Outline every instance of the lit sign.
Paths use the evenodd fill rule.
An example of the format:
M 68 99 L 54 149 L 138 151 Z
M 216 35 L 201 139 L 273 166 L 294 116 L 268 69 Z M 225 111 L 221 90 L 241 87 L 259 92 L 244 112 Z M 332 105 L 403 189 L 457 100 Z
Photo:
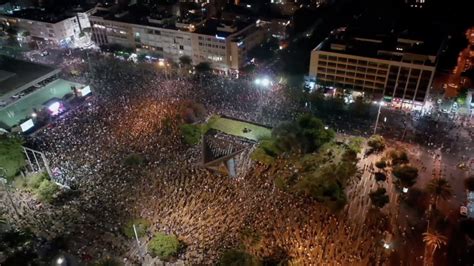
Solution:
M 79 93 L 81 97 L 83 97 L 91 93 L 91 91 L 90 86 L 87 86 L 79 90 Z
M 20 129 L 21 127 L 22 132 L 25 132 L 35 126 L 34 125 L 34 124 L 32 119 L 30 119 L 20 124 Z
M 48 109 L 52 115 L 57 115 L 59 113 L 61 105 L 59 102 L 54 102 L 48 106 Z
M 216 34 L 215 37 L 216 39 L 220 40 L 224 40 L 227 38 L 219 36 Z

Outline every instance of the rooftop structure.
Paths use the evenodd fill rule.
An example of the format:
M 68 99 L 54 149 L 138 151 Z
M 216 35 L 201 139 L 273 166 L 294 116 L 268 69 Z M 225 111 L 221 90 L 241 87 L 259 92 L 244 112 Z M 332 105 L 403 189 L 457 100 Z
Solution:
M 0 100 L 4 100 L 33 86 L 44 80 L 54 76 L 60 72 L 60 70 L 48 66 L 30 62 L 15 59 L 10 57 L 0 56 Z

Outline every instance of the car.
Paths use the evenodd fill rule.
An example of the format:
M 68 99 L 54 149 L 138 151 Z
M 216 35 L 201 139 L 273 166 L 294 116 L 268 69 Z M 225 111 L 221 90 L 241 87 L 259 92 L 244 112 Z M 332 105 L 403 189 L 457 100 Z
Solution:
M 467 217 L 468 215 L 468 208 L 465 206 L 460 206 L 460 215 L 465 216 L 463 217 Z

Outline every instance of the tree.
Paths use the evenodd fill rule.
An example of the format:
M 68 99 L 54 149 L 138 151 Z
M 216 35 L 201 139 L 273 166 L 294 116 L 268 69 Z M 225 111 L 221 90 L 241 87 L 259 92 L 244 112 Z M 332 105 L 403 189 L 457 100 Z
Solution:
M 398 166 L 394 167 L 392 172 L 395 177 L 397 178 L 396 183 L 397 185 L 408 188 L 414 185 L 418 176 L 418 169 L 414 167 L 407 165 L 403 165 L 405 166 Z
M 195 66 L 195 69 L 198 74 L 208 74 L 212 69 L 211 64 L 208 62 L 201 62 Z
M 360 137 L 353 137 L 351 138 L 350 138 L 347 144 L 349 148 L 355 152 L 356 153 L 360 153 L 362 149 L 364 141 L 364 138 Z
M 423 240 L 428 249 L 432 251 L 431 257 L 432 256 L 433 256 L 437 249 L 441 248 L 441 247 L 447 243 L 447 238 L 439 233 L 435 231 L 429 231 L 424 233 L 423 234 Z
M 5 174 L 7 179 L 10 179 L 17 175 L 21 168 L 26 164 L 22 146 L 23 142 L 21 138 L 11 135 L 4 134 L 0 136 L 0 168 L 3 168 L 5 171 L 5 173 L 0 172 L 0 176 L 1 175 Z
M 223 266 L 259 266 L 263 264 L 255 257 L 245 252 L 237 250 L 229 250 L 224 252 L 219 261 L 218 265 Z
M 374 175 L 375 179 L 377 182 L 386 181 L 387 178 L 385 174 L 381 172 L 376 172 Z
M 383 137 L 379 135 L 372 135 L 369 139 L 367 145 L 373 149 L 371 150 L 378 151 L 383 151 L 383 150 L 385 147 L 385 141 Z
M 48 179 L 44 179 L 41 183 L 36 192 L 37 195 L 40 200 L 43 201 L 50 203 L 52 202 L 56 194 L 59 190 L 59 186 L 55 183 Z
M 375 163 L 375 166 L 380 169 L 385 169 L 385 168 L 387 165 L 386 161 L 382 159 L 378 161 Z
M 158 256 L 161 260 L 168 261 L 173 257 L 177 255 L 180 248 L 180 242 L 175 235 L 168 235 L 164 233 L 158 232 L 160 233 L 155 234 L 153 238 L 150 241 L 148 245 L 148 249 L 152 256 L 154 257 Z
M 206 108 L 202 104 L 191 101 L 188 101 L 183 104 L 182 109 L 181 115 L 186 123 L 194 123 L 200 120 L 204 120 L 207 113 Z
M 369 196 L 373 205 L 376 207 L 381 208 L 385 206 L 389 201 L 389 198 L 387 194 L 386 193 L 386 189 L 384 188 L 378 188 L 378 189 L 369 193 Z
M 181 56 L 179 59 L 180 64 L 184 66 L 190 66 L 192 64 L 192 60 L 189 56 L 183 55 L 185 56 Z
M 464 181 L 465 188 L 469 191 L 474 191 L 474 176 L 469 176 L 471 177 L 466 178 Z
M 272 132 L 272 136 L 276 141 L 277 145 L 283 150 L 287 151 L 309 153 L 316 151 L 324 144 L 332 140 L 335 135 L 334 131 L 326 128 L 322 122 L 322 121 L 310 114 L 304 114 L 298 118 L 296 122 L 284 123 L 275 128 Z
M 134 153 L 127 156 L 124 161 L 124 164 L 127 166 L 133 167 L 142 165 L 144 163 L 144 159 L 141 155 L 137 154 Z
M 102 259 L 92 265 L 94 266 L 121 266 L 122 264 L 121 262 L 114 258 L 109 257 Z
M 136 232 L 138 237 L 143 237 L 150 226 L 150 222 L 144 219 L 134 219 L 130 221 L 129 221 L 122 230 L 125 235 L 129 238 L 134 238 L 135 236 L 135 231 L 133 225 L 135 225 Z
M 357 117 L 364 118 L 369 116 L 370 114 L 370 103 L 365 102 L 363 98 L 364 97 L 357 97 L 353 103 L 350 106 L 351 113 Z
M 195 145 L 199 143 L 201 139 L 201 137 L 203 133 L 201 128 L 199 125 L 185 124 L 180 127 L 185 143 L 189 145 Z
M 452 190 L 451 186 L 448 181 L 444 178 L 435 178 L 430 180 L 426 186 L 426 190 L 431 196 L 433 200 L 434 206 L 435 209 L 436 207 L 439 199 L 445 200 L 449 199 L 452 195 Z
M 396 165 L 407 164 L 409 163 L 408 155 L 407 155 L 406 151 L 402 150 L 392 150 L 389 152 L 389 156 L 391 159 L 392 165 Z

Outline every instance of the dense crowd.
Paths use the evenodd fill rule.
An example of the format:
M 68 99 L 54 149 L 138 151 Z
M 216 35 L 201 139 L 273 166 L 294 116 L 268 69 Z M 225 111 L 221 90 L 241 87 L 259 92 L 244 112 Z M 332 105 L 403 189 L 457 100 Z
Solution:
M 178 126 L 183 103 L 190 100 L 204 105 L 209 114 L 219 114 L 272 126 L 280 121 L 294 118 L 297 107 L 289 101 L 278 84 L 265 91 L 248 83 L 217 76 L 211 78 L 177 75 L 171 78 L 161 74 L 153 65 L 124 62 L 106 58 L 95 58 L 92 72 L 87 75 L 95 95 L 82 105 L 69 111 L 30 140 L 31 145 L 45 152 L 54 171 L 54 179 L 71 187 L 75 193 L 64 205 L 51 208 L 44 206 L 26 206 L 23 212 L 34 212 L 38 219 L 28 221 L 48 238 L 62 236 L 70 239 L 69 251 L 85 261 L 95 260 L 107 255 L 119 257 L 132 264 L 140 262 L 132 239 L 125 240 L 121 231 L 125 223 L 139 216 L 152 222 L 151 232 L 162 231 L 175 234 L 187 246 L 179 258 L 190 264 L 214 263 L 226 248 L 236 248 L 242 240 L 242 231 L 250 228 L 260 235 L 259 244 L 248 244 L 247 249 L 262 259 L 282 254 L 305 265 L 322 265 L 330 261 L 337 265 L 367 265 L 367 262 L 381 259 L 379 243 L 373 239 L 379 236 L 370 230 L 362 230 L 350 226 L 350 222 L 344 215 L 335 216 L 317 203 L 300 199 L 275 189 L 270 170 L 249 162 L 239 162 L 252 168 L 243 178 L 233 179 L 210 172 L 200 166 L 202 154 L 199 146 L 191 147 L 182 141 Z M 139 154 L 144 160 L 138 168 L 123 163 L 130 154 Z M 150 233 L 144 241 L 150 240 Z

